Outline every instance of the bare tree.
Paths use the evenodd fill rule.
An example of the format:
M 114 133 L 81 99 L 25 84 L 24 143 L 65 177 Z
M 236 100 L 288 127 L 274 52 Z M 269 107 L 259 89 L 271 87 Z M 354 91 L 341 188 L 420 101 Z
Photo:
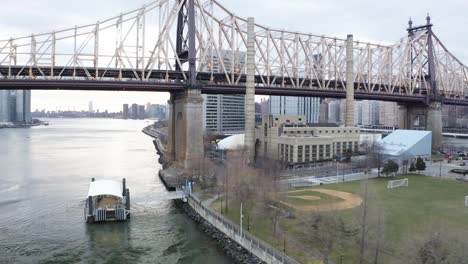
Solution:
M 331 253 L 337 249 L 341 241 L 346 240 L 356 235 L 355 231 L 346 225 L 344 221 L 337 212 L 330 214 L 323 214 L 319 212 L 312 212 L 304 218 L 302 223 L 304 236 L 308 243 L 317 248 L 323 256 L 323 263 L 328 264 L 329 262 L 329 257 Z
M 383 145 L 378 142 L 374 140 L 375 141 L 368 141 L 363 144 L 363 147 L 366 154 L 367 152 L 366 161 L 366 166 L 368 170 L 373 167 L 377 167 L 378 171 L 378 177 L 380 177 L 381 173 L 381 169 L 384 163 L 385 154 L 384 153 L 384 149 Z
M 363 201 L 358 215 L 359 229 L 359 263 L 369 263 L 371 259 L 376 264 L 383 261 L 380 260 L 380 254 L 385 247 L 385 219 L 384 211 L 381 207 L 381 203 L 378 194 L 370 181 L 366 180 L 362 184 L 361 196 Z
M 461 234 L 452 233 L 444 228 L 430 227 L 423 238 L 414 238 L 411 242 L 414 246 L 412 252 L 414 252 L 413 261 L 414 264 L 450 264 L 467 263 L 468 255 L 465 248 L 468 248 L 468 244 L 465 237 Z

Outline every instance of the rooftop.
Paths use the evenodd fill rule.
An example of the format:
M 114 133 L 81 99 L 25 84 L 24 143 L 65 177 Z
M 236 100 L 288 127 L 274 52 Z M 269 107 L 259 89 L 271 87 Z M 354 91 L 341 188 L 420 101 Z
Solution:
M 400 130 L 396 130 L 383 139 L 382 142 L 385 148 L 385 154 L 397 156 L 409 149 L 425 137 L 431 134 L 431 131 L 413 130 L 402 130 L 398 129 Z

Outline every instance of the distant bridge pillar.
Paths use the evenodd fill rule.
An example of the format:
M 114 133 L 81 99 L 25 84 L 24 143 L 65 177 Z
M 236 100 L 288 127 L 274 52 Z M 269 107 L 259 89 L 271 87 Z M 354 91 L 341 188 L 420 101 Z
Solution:
M 431 102 L 427 110 L 427 129 L 431 131 L 432 131 L 432 149 L 435 150 L 440 150 L 442 146 L 442 106 L 440 102 Z
M 408 129 L 408 109 L 407 105 L 403 104 L 398 104 L 399 120 L 398 118 L 399 124 L 399 128 L 402 129 Z
M 202 106 L 203 100 L 200 89 L 187 89 L 185 92 L 171 93 L 171 98 L 169 103 L 170 111 L 168 133 L 169 138 L 168 143 L 168 154 L 172 161 L 188 169 L 195 167 L 204 156 L 202 118 Z
M 403 104 L 399 105 L 399 129 L 418 130 L 428 130 L 432 132 L 432 150 L 440 150 L 442 143 L 442 110 L 441 103 L 437 102 L 432 102 L 428 105 L 421 104 L 417 105 L 407 105 Z
M 354 126 L 354 82 L 353 59 L 353 35 L 347 35 L 346 56 L 346 103 L 345 122 L 345 126 Z
M 255 104 L 255 79 L 254 81 L 255 73 L 255 33 L 254 29 L 255 25 L 254 18 L 250 17 L 248 18 L 247 41 L 247 73 L 245 101 L 245 129 L 244 146 L 246 147 L 248 155 L 248 162 L 251 163 L 255 161 Z

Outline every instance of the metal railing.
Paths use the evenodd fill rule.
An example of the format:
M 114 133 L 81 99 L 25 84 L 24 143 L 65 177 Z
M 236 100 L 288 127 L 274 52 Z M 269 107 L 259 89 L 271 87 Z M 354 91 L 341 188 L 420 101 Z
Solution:
M 255 236 L 246 230 L 241 231 L 239 226 L 213 210 L 203 205 L 196 197 L 189 195 L 188 197 L 189 203 L 195 211 L 196 211 L 207 221 L 211 224 L 216 227 L 216 223 L 210 222 L 209 216 L 229 231 L 230 232 L 225 232 L 221 231 L 262 260 L 268 263 L 300 264 L 296 261 Z M 263 254 L 256 254 L 248 248 L 256 250 L 258 252 L 262 252 Z

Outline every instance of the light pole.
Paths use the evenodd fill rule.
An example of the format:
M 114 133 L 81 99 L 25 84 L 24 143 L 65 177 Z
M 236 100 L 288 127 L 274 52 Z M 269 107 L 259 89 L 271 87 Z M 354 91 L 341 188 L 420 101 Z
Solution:
M 243 217 L 242 208 L 243 206 L 241 202 L 240 207 L 240 238 L 242 241 L 242 229 Z
M 338 184 L 338 179 L 339 173 L 338 164 L 339 164 L 337 159 L 336 164 L 336 179 L 335 177 L 336 181 L 336 184 Z
M 441 172 L 442 170 L 442 164 L 443 160 L 441 160 L 440 163 L 439 173 L 439 177 L 442 178 Z

